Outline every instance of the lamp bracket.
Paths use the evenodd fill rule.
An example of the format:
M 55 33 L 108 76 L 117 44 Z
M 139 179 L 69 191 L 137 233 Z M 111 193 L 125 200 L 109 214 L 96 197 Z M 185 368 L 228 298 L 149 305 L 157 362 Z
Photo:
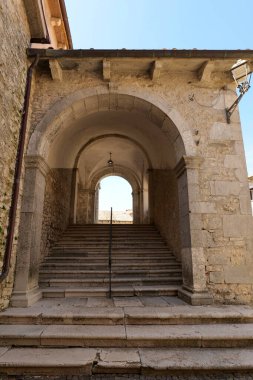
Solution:
M 244 82 L 240 83 L 237 88 L 238 88 L 240 94 L 234 102 L 229 108 L 226 108 L 226 115 L 227 123 L 230 124 L 231 120 L 231 116 L 234 111 L 238 105 L 244 95 L 250 88 L 250 82 L 251 76 L 250 74 L 250 78 Z

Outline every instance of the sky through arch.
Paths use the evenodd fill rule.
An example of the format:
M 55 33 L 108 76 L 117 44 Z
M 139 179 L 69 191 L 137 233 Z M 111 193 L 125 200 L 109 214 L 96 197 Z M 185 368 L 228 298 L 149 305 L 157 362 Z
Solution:
M 99 210 L 109 210 L 111 206 L 115 211 L 123 211 L 132 209 L 132 188 L 128 181 L 119 176 L 114 176 L 112 175 L 104 178 L 100 181 L 99 202 Z

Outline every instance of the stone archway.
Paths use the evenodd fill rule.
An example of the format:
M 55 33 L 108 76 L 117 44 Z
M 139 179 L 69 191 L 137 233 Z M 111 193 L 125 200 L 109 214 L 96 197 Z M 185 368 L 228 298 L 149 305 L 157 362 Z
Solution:
M 135 140 L 123 135 L 114 133 L 100 136 L 89 140 L 79 151 L 76 157 L 74 165 L 72 187 L 72 210 L 70 219 L 71 223 L 94 223 L 96 218 L 94 218 L 95 211 L 94 201 L 96 197 L 96 186 L 100 179 L 111 174 L 120 176 L 128 181 L 132 188 L 133 194 L 134 223 L 146 223 L 149 221 L 148 202 L 148 186 L 143 179 L 135 173 L 134 168 L 130 168 L 126 163 L 123 164 L 117 163 L 111 167 L 105 166 L 103 165 L 90 173 L 84 186 L 80 188 L 80 181 L 78 181 L 78 175 L 81 171 L 79 167 L 82 163 L 82 154 L 88 149 L 99 143 L 114 140 L 118 142 L 124 142 L 125 145 L 130 144 L 140 151 L 150 170 L 152 168 L 152 164 L 148 155 L 144 148 Z M 88 155 L 90 160 L 91 149 Z M 82 198 L 78 205 L 78 199 Z M 79 212 L 76 211 L 78 208 Z
M 136 224 L 142 223 L 147 221 L 144 219 L 143 198 L 143 194 L 141 186 L 138 180 L 133 172 L 127 168 L 122 167 L 115 164 L 114 168 L 104 168 L 98 172 L 95 173 L 90 182 L 90 188 L 93 193 L 96 193 L 97 186 L 100 181 L 105 178 L 112 175 L 121 177 L 127 181 L 130 185 L 132 189 L 133 205 L 133 224 L 138 223 Z M 96 222 L 96 206 L 97 208 L 95 201 L 91 205 L 92 211 L 92 215 L 94 215 L 94 222 Z
M 178 195 L 179 219 L 179 227 L 176 232 L 181 236 L 181 249 L 178 253 L 182 259 L 184 287 L 182 294 L 189 299 L 208 300 L 206 289 L 205 272 L 203 250 L 197 237 L 197 230 L 192 227 L 194 212 L 189 213 L 196 188 L 196 174 L 201 163 L 196 156 L 196 149 L 191 130 L 176 110 L 171 108 L 164 100 L 143 91 L 127 90 L 123 93 L 112 93 L 104 89 L 96 89 L 80 91 L 71 95 L 55 104 L 36 126 L 30 140 L 27 152 L 27 162 L 25 178 L 25 187 L 27 194 L 23 201 L 21 218 L 26 218 L 26 213 L 29 209 L 29 220 L 21 224 L 20 254 L 17 263 L 15 289 L 12 300 L 13 305 L 29 305 L 41 296 L 38 286 L 38 274 L 40 258 L 40 247 L 45 185 L 45 175 L 61 161 L 71 171 L 73 188 L 73 173 L 76 173 L 75 159 L 81 148 L 77 143 L 80 139 L 81 128 L 79 121 L 93 115 L 97 115 L 104 112 L 122 116 L 128 114 L 127 121 L 138 118 L 151 127 L 147 130 L 153 132 L 146 138 L 140 139 L 141 132 L 132 128 L 148 151 L 153 167 L 146 166 L 150 196 L 154 201 L 155 197 L 161 198 L 161 194 L 155 192 L 155 181 L 159 180 L 163 187 L 162 202 L 166 201 L 166 186 L 173 182 L 174 190 Z M 73 118 L 76 124 L 76 133 L 72 140 L 74 143 L 65 158 L 59 154 L 68 144 Z M 155 222 L 154 202 L 149 205 L 151 216 L 150 220 Z M 173 234 L 169 233 L 166 238 L 170 239 Z M 90 138 L 88 129 L 85 138 Z M 100 136 L 95 134 L 93 128 L 93 138 Z M 155 140 L 157 145 L 151 148 Z M 171 176 L 166 175 L 168 169 Z M 152 139 L 152 133 L 157 139 Z M 35 227 L 31 230 L 31 223 Z M 71 197 L 71 205 L 74 197 Z
M 151 92 L 143 89 L 138 91 L 136 88 L 122 88 L 120 92 L 114 91 L 110 91 L 103 86 L 99 87 L 81 90 L 74 93 L 55 103 L 51 108 L 36 126 L 32 134 L 28 147 L 27 154 L 32 156 L 39 155 L 47 159 L 51 143 L 54 138 L 66 128 L 71 120 L 80 118 L 97 112 L 110 111 L 115 111 L 123 109 L 129 112 L 140 112 L 149 119 L 153 120 L 172 141 L 176 151 L 178 162 L 183 155 L 192 156 L 196 155 L 196 147 L 191 129 L 187 124 L 178 111 L 166 102 L 165 98 L 160 98 Z

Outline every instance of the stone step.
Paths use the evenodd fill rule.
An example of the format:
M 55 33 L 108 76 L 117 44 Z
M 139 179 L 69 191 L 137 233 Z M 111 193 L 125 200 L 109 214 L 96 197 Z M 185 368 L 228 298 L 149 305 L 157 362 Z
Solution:
M 154 224 L 143 223 L 125 224 L 116 223 L 112 225 L 115 228 L 122 229 L 126 228 L 130 229 L 131 228 L 136 229 L 140 228 L 153 229 L 157 230 L 156 229 L 154 225 Z M 75 230 L 79 228 L 85 229 L 94 228 L 92 229 L 97 229 L 108 228 L 108 224 L 99 223 L 93 224 L 92 223 L 88 224 L 80 224 L 76 223 L 78 224 L 70 224 L 68 228 L 69 230 L 73 228 Z
M 0 345 L 3 346 L 69 347 L 134 347 L 143 348 L 166 347 L 219 348 L 244 348 L 249 347 L 253 348 L 253 328 L 252 324 L 225 324 L 209 325 L 202 324 L 199 325 L 109 325 L 89 325 L 4 325 L 0 326 Z
M 108 276 L 108 270 L 81 270 L 74 272 L 71 270 L 59 270 L 41 269 L 40 274 L 40 279 L 62 278 L 60 279 L 66 278 L 70 279 L 72 278 L 76 279 L 91 278 L 99 278 Z M 123 270 L 117 270 L 113 268 L 112 275 L 113 273 L 113 277 L 132 277 L 138 275 L 142 277 L 154 278 L 158 278 L 161 276 L 170 276 L 169 269 L 163 270 L 141 270 L 143 269 L 135 270 L 129 270 L 126 268 Z
M 130 238 L 135 240 L 136 239 L 152 239 L 150 240 L 164 239 L 156 232 L 143 232 L 145 233 L 131 231 L 121 232 L 117 232 L 113 231 L 113 239 L 123 239 Z M 96 238 L 101 239 L 101 238 L 109 240 L 109 231 L 96 233 L 92 232 L 83 233 L 81 232 L 74 231 L 72 232 L 66 232 L 62 235 L 61 236 L 62 239 L 75 239 L 75 238 L 84 240 L 89 239 L 91 240 Z
M 141 262 L 144 260 L 151 263 L 155 261 L 165 261 L 174 259 L 175 261 L 175 257 L 169 255 L 165 256 L 151 256 L 153 257 L 141 256 L 136 257 L 134 256 L 128 257 L 120 256 L 116 256 L 116 258 L 114 254 L 115 259 L 120 262 L 126 262 L 130 261 L 137 262 Z M 108 254 L 106 255 L 94 255 L 90 254 L 92 255 L 78 256 L 75 259 L 75 263 L 79 262 L 83 262 L 84 263 L 90 260 L 94 262 L 100 261 L 103 262 L 107 262 L 108 260 Z M 73 262 L 73 257 L 66 256 L 55 256 L 51 256 L 45 257 L 44 262 L 50 263 L 67 262 Z
M 108 248 L 106 249 L 91 249 L 87 250 L 84 248 L 76 248 L 76 247 L 71 249 L 69 248 L 63 249 L 65 248 L 56 248 L 52 249 L 52 256 L 56 257 L 57 256 L 67 255 L 70 256 L 78 256 L 82 255 L 83 257 L 88 256 L 94 256 L 99 255 L 108 257 Z M 118 257 L 152 257 L 156 257 L 156 255 L 162 255 L 165 257 L 170 257 L 174 258 L 175 256 L 169 251 L 165 249 L 163 250 L 145 250 L 126 250 L 120 250 L 112 249 L 112 254 Z
M 144 285 L 131 285 L 127 286 L 114 286 L 112 290 L 112 296 L 122 296 L 126 297 L 139 296 L 177 296 L 179 287 L 178 285 L 150 285 L 152 286 Z M 63 288 L 55 287 L 41 288 L 42 293 L 44 298 L 55 298 L 84 297 L 108 297 L 108 286 L 104 287 L 94 287 L 85 289 L 77 288 Z
M 112 256 L 117 259 L 123 261 L 129 260 L 133 260 L 140 261 L 144 259 L 147 260 L 161 260 L 172 259 L 176 260 L 175 256 L 169 253 L 157 254 L 156 253 L 152 254 L 141 253 L 125 255 L 117 252 L 112 251 Z M 103 260 L 107 260 L 109 255 L 108 252 L 103 252 L 99 253 L 93 252 L 87 252 L 82 253 L 78 252 L 74 252 L 75 254 L 76 259 L 82 259 L 87 260 L 91 259 L 93 260 L 98 259 Z M 70 255 L 68 253 L 64 252 L 63 251 L 60 255 L 60 252 L 55 253 L 57 254 L 53 254 L 44 258 L 44 260 L 54 260 L 54 259 L 58 260 L 64 257 L 64 258 L 68 259 L 72 259 L 73 255 L 74 254 Z
M 133 240 L 123 239 L 125 240 L 120 241 L 114 240 L 112 241 L 112 245 L 116 247 L 134 246 L 146 248 L 147 247 L 155 247 L 159 248 L 160 247 L 167 248 L 164 242 L 163 243 L 160 239 L 157 241 L 146 241 L 146 239 L 143 239 L 143 241 L 139 239 Z M 106 241 L 101 239 L 101 242 L 96 239 L 95 239 L 88 241 L 78 241 L 77 239 L 73 239 L 73 241 L 68 240 L 64 241 L 65 240 L 59 240 L 61 241 L 55 243 L 55 246 L 71 246 L 75 247 L 77 245 L 81 245 L 89 247 L 93 247 L 101 245 L 104 246 L 108 246 L 110 240 Z
M 158 238 L 162 239 L 162 237 L 158 231 L 154 230 L 132 230 L 126 229 L 125 231 L 112 229 L 112 236 L 115 237 L 124 237 L 129 236 L 133 237 L 138 236 L 142 238 Z M 62 238 L 69 236 L 67 237 L 79 236 L 83 238 L 87 238 L 96 236 L 97 237 L 104 237 L 109 238 L 110 234 L 110 230 L 109 228 L 105 230 L 99 230 L 95 231 L 89 230 L 85 231 L 75 230 L 71 230 L 73 231 L 68 230 L 64 231 L 61 235 Z
M 115 307 L 111 306 L 101 307 L 78 307 L 70 301 L 65 306 L 61 303 L 58 307 L 59 300 L 54 305 L 43 306 L 46 300 L 42 300 L 41 307 L 35 305 L 29 308 L 8 308 L 0 313 L 0 325 L 11 324 L 31 325 L 35 324 L 48 325 L 52 324 L 71 325 L 125 325 L 179 325 L 199 325 L 234 324 L 239 325 L 242 323 L 253 325 L 253 310 L 245 306 L 213 306 L 209 307 L 203 306 L 198 306 L 192 307 L 187 305 L 159 307 L 157 306 L 150 307 L 146 306 L 129 306 Z M 118 301 L 125 305 L 137 304 L 135 297 L 119 297 Z M 113 304 L 113 300 L 101 299 L 98 302 L 107 301 Z M 146 297 L 146 298 L 155 300 L 157 297 Z M 173 297 L 167 297 L 170 301 Z
M 150 252 L 164 252 L 162 253 L 168 252 L 172 253 L 172 252 L 167 246 L 163 244 L 162 246 L 158 247 L 156 244 L 153 246 L 148 245 L 144 247 L 140 246 L 128 246 L 127 244 L 123 245 L 120 247 L 113 244 L 112 243 L 112 248 L 117 251 L 124 250 L 125 253 L 126 251 L 133 252 L 137 252 L 141 251 L 141 252 L 145 251 Z M 108 251 L 108 248 L 109 244 L 94 246 L 88 246 L 84 244 L 83 245 L 77 244 L 65 245 L 61 245 L 59 240 L 57 247 L 56 244 L 52 249 L 52 250 L 61 248 L 62 249 L 67 249 L 71 250 L 71 248 L 75 250 L 79 250 L 88 248 L 96 250 L 101 250 Z
M 82 234 L 73 234 L 75 233 L 67 234 L 66 233 L 61 237 L 61 241 L 70 241 L 74 240 L 83 241 L 93 241 L 96 239 L 104 241 L 109 241 L 109 234 L 100 235 L 102 234 L 100 234 L 92 236 L 91 234 L 84 235 Z M 113 237 L 112 235 L 113 241 L 126 241 L 127 238 L 131 241 L 138 241 L 139 239 L 143 239 L 156 242 L 157 241 L 161 241 L 161 237 L 157 234 L 152 236 L 149 232 L 148 236 L 140 234 L 136 235 L 132 233 L 125 234 L 119 233 L 121 234 L 113 235 Z
M 129 261 L 128 264 L 126 263 L 113 262 L 112 264 L 115 270 L 121 269 L 125 269 L 124 268 L 128 270 L 152 268 L 153 269 L 170 269 L 170 263 L 174 263 L 175 261 L 171 259 L 172 260 L 168 260 L 160 262 L 153 263 L 151 264 L 147 262 L 136 262 L 136 263 Z M 72 263 L 74 262 L 67 264 L 68 268 L 77 269 L 81 269 L 81 266 L 85 267 L 82 269 L 95 269 L 93 270 L 105 268 L 104 269 L 104 270 L 108 269 L 108 265 L 105 261 L 105 264 L 99 263 L 88 262 L 82 265 L 83 264 L 77 263 Z M 61 264 L 59 262 L 59 268 L 61 268 Z M 53 267 L 52 267 L 52 269 L 58 269 Z M 64 262 L 63 265 L 65 265 Z
M 56 270 L 58 274 L 60 270 L 61 271 L 68 271 L 71 269 L 73 273 L 81 271 L 86 271 L 90 270 L 92 272 L 103 271 L 108 273 L 109 270 L 108 265 L 102 265 L 101 263 L 98 265 L 91 264 L 93 265 L 81 264 L 77 265 L 73 264 L 71 265 L 67 263 L 61 263 L 50 265 L 50 263 L 46 263 L 41 266 L 41 273 L 46 270 L 50 270 L 52 274 Z M 151 270 L 149 267 L 140 265 L 136 270 L 139 271 L 141 270 L 146 273 L 153 269 L 166 269 L 168 275 L 172 275 L 175 273 L 181 273 L 181 268 L 179 267 L 164 265 L 159 268 L 153 266 Z M 113 261 L 112 264 L 112 271 L 114 274 L 124 268 L 124 272 L 129 271 L 130 274 L 134 275 L 135 270 L 130 264 L 128 265 L 117 266 Z
M 112 242 L 113 240 L 113 244 L 126 244 L 131 241 L 131 244 L 142 242 L 142 243 L 153 244 L 161 243 L 165 244 L 161 239 L 160 237 L 155 238 L 137 237 L 133 238 L 130 234 L 129 236 L 123 237 L 113 237 Z M 86 238 L 82 237 L 76 238 L 78 237 L 72 236 L 72 237 L 65 238 L 67 237 L 62 237 L 60 241 L 64 244 L 67 243 L 74 243 L 91 244 L 96 243 L 109 245 L 109 237 L 101 237 L 101 236 L 90 238 L 90 236 Z
M 106 295 L 108 291 L 108 262 L 109 226 L 93 225 L 70 226 L 53 248 L 50 256 L 45 258 L 40 270 L 40 285 L 44 287 L 43 293 L 45 297 L 66 297 L 71 295 L 84 297 L 88 295 L 101 296 Z M 182 284 L 181 266 L 167 246 L 153 225 L 123 226 L 113 227 L 112 267 L 113 287 L 114 294 L 132 296 L 139 293 L 148 295 L 171 294 L 172 289 L 165 286 L 178 285 Z M 177 294 L 174 288 L 172 294 Z
M 64 375 L 77 376 L 89 376 L 96 375 L 103 376 L 106 374 L 116 375 L 120 380 L 120 374 L 132 374 L 133 378 L 141 378 L 155 376 L 179 375 L 183 373 L 185 377 L 203 374 L 203 379 L 208 378 L 208 374 L 217 373 L 222 374 L 231 373 L 245 373 L 253 370 L 253 350 L 250 348 L 183 348 L 143 348 L 139 349 L 133 348 L 114 348 L 116 347 L 98 349 L 94 348 L 29 348 L 22 348 L 0 347 L 0 371 L 3 375 L 18 376 L 29 375 L 60 376 Z M 220 375 L 214 377 L 216 379 L 221 378 Z M 246 374 L 245 379 L 250 377 Z
M 141 276 L 146 277 L 158 277 L 157 275 L 159 274 L 159 278 L 163 277 L 166 278 L 172 276 L 177 276 L 182 274 L 181 269 L 172 267 L 168 269 L 164 270 L 160 270 L 154 271 L 148 269 L 142 268 L 139 270 L 130 269 L 127 267 L 122 271 L 117 269 L 116 267 L 112 266 L 112 276 L 120 278 L 128 277 L 126 278 L 132 277 L 136 277 L 140 278 Z M 41 274 L 48 274 L 50 275 L 54 273 L 57 274 L 72 274 L 72 272 L 75 277 L 78 272 L 85 277 L 88 275 L 91 275 L 95 277 L 99 274 L 103 274 L 105 278 L 108 277 L 109 270 L 107 266 L 105 270 L 97 270 L 97 269 L 88 271 L 86 266 L 84 266 L 84 269 L 79 267 L 80 270 L 76 270 L 79 268 L 70 268 L 72 267 L 67 265 L 61 268 L 43 267 L 41 269 Z
M 41 265 L 41 269 L 44 268 L 44 269 L 49 268 L 59 268 L 63 269 L 63 267 L 72 268 L 79 267 L 79 269 L 83 268 L 83 269 L 87 268 L 86 266 L 87 264 L 94 265 L 97 267 L 96 265 L 102 265 L 106 267 L 107 270 L 108 266 L 108 260 L 102 259 L 99 259 L 95 260 L 75 260 L 75 263 L 71 260 L 45 260 Z M 135 265 L 141 264 L 141 261 L 134 261 L 129 260 L 127 261 L 123 261 L 115 259 L 112 259 L 112 264 L 114 267 L 118 264 L 125 267 L 131 267 L 132 264 Z M 171 269 L 176 269 L 181 270 L 181 268 L 180 264 L 175 261 L 162 260 L 157 263 L 167 265 Z M 149 262 L 143 260 L 144 265 L 148 265 L 148 263 L 152 269 L 153 265 L 154 264 L 158 261 L 151 262 L 153 261 Z
M 173 253 L 163 244 L 160 245 L 156 244 L 126 244 L 125 245 L 121 244 L 121 245 L 112 244 L 112 251 L 121 251 L 125 253 L 130 252 L 151 252 L 155 253 L 159 252 L 166 253 Z M 95 243 L 93 245 L 89 244 L 78 244 L 80 243 L 72 244 L 74 243 L 68 244 L 62 244 L 59 242 L 54 245 L 52 252 L 56 250 L 61 250 L 78 251 L 82 250 L 88 252 L 92 252 L 96 251 L 101 252 L 101 251 L 108 252 L 109 243 L 104 245 Z
M 117 273 L 122 270 L 131 272 L 132 273 L 136 271 L 136 270 L 140 270 L 148 272 L 156 270 L 168 270 L 172 269 L 169 263 L 165 264 L 151 264 L 153 265 L 142 263 L 144 264 L 138 263 L 140 264 L 123 265 L 125 264 L 112 264 L 112 266 L 114 273 Z M 98 264 L 91 263 L 93 264 L 86 263 L 88 264 L 82 265 L 84 266 L 79 265 L 79 266 L 69 265 L 67 269 L 66 267 L 65 269 L 59 265 L 59 266 L 54 268 L 50 266 L 45 267 L 41 266 L 41 272 L 42 274 L 44 270 L 51 270 L 51 272 L 55 272 L 58 273 L 65 270 L 68 271 L 69 268 L 71 268 L 73 273 L 78 271 L 79 272 L 87 270 L 94 271 L 101 270 L 108 271 L 108 265 Z
M 107 278 L 75 279 L 55 279 L 51 277 L 47 279 L 41 279 L 39 282 L 41 286 L 46 287 L 44 286 L 61 287 L 67 286 L 70 287 L 75 287 L 73 288 L 80 287 L 84 288 L 87 287 L 93 287 L 102 286 L 109 283 L 108 276 Z M 182 280 L 181 276 L 177 274 L 173 276 L 161 278 L 131 278 L 133 277 L 125 278 L 112 278 L 112 285 L 122 286 L 127 285 L 158 285 L 181 284 Z

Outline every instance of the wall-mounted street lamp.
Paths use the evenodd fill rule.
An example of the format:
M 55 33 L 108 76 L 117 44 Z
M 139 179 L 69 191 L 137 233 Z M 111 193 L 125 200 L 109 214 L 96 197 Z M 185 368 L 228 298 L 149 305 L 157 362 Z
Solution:
M 112 167 L 114 164 L 114 162 L 113 162 L 111 157 L 112 155 L 111 151 L 109 154 L 110 156 L 109 160 L 107 162 L 108 167 Z
M 235 81 L 240 94 L 232 105 L 228 108 L 226 108 L 226 111 L 227 123 L 230 124 L 231 116 L 235 109 L 246 92 L 249 90 L 250 86 L 251 75 L 249 67 L 246 60 L 239 60 L 232 66 L 231 71 L 232 75 Z

